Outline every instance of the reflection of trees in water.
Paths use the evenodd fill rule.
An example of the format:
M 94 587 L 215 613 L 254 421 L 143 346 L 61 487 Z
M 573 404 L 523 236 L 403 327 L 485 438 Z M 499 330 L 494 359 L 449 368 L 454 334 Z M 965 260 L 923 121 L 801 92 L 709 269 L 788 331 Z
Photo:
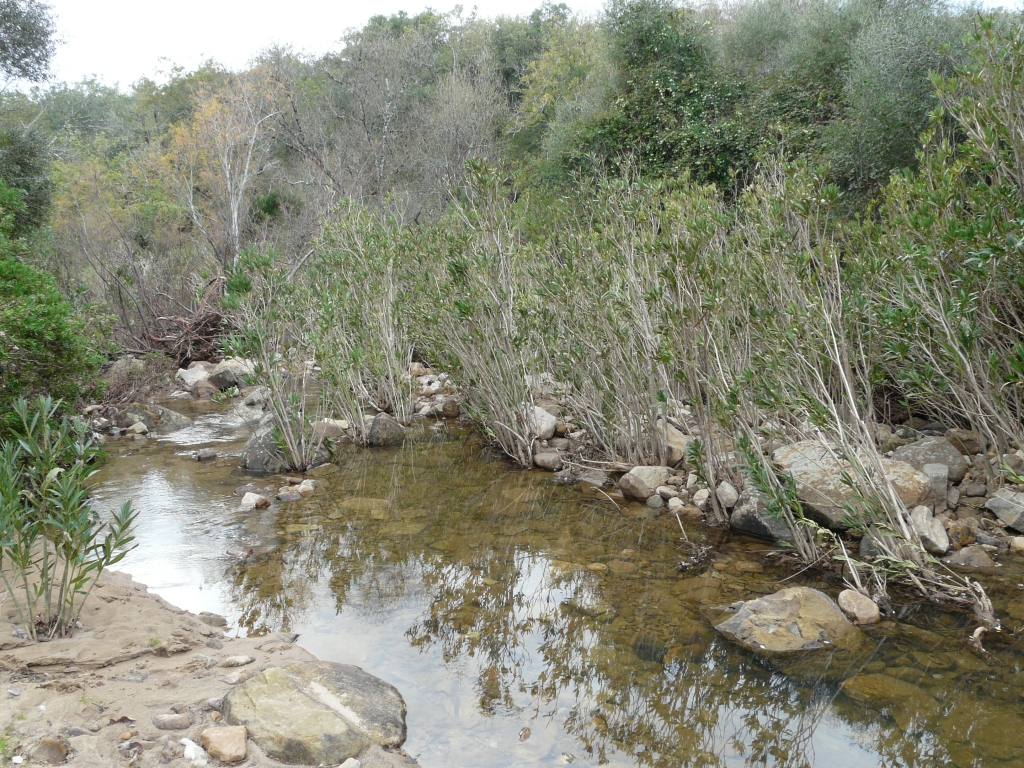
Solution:
M 514 474 L 463 485 L 425 486 L 418 468 L 426 460 L 414 445 L 389 465 L 366 453 L 353 454 L 342 466 L 342 491 L 351 497 L 386 498 L 390 505 L 384 520 L 360 510 L 333 522 L 325 518 L 339 500 L 326 494 L 306 506 L 305 521 L 321 525 L 266 560 L 236 567 L 231 595 L 242 609 L 241 625 L 251 632 L 292 626 L 313 605 L 313 597 L 326 589 L 333 598 L 336 612 L 355 610 L 368 621 L 381 622 L 402 606 L 426 604 L 405 634 L 412 647 L 438 649 L 445 662 L 472 668 L 481 713 L 520 712 L 525 716 L 552 717 L 562 704 L 569 708 L 562 727 L 600 762 L 619 752 L 630 756 L 641 766 L 749 764 L 801 767 L 815 764 L 813 737 L 825 717 L 853 729 L 855 739 L 868 750 L 883 755 L 885 764 L 912 766 L 931 764 L 940 758 L 935 738 L 910 738 L 869 711 L 833 706 L 837 682 L 799 683 L 756 662 L 734 646 L 715 637 L 697 611 L 672 592 L 673 578 L 630 580 L 602 578 L 571 564 L 573 547 L 587 547 L 575 562 L 590 562 L 596 546 L 609 556 L 628 547 L 668 569 L 678 531 L 657 521 L 632 522 L 583 505 L 557 488 L 537 493 L 529 476 Z M 419 535 L 389 538 L 386 527 L 421 506 L 426 529 Z M 444 462 L 429 456 L 431 478 L 473 458 L 446 444 Z M 672 647 L 676 650 L 664 665 L 656 660 Z M 552 565 L 551 551 L 564 563 Z

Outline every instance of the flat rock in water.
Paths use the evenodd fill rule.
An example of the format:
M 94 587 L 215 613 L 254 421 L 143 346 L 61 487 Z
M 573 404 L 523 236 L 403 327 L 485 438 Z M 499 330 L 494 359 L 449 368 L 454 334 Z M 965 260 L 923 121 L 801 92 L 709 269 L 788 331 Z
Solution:
M 961 454 L 960 450 L 944 437 L 927 437 L 898 448 L 894 451 L 893 460 L 906 462 L 918 470 L 922 470 L 926 464 L 943 464 L 949 468 L 949 480 L 958 484 L 964 477 L 969 466 L 967 460 Z
M 134 403 L 122 409 L 116 420 L 117 425 L 122 428 L 128 428 L 138 423 L 144 424 L 149 431 L 173 431 L 192 425 L 192 419 L 162 406 L 152 404 Z
M 967 546 L 948 556 L 943 558 L 943 562 L 952 565 L 967 568 L 995 568 L 996 564 L 984 549 L 979 546 Z
M 222 705 L 226 720 L 233 725 L 246 725 L 250 737 L 271 757 L 283 762 L 307 765 L 337 765 L 350 758 L 356 758 L 370 746 L 399 747 L 406 739 L 406 707 L 401 695 L 394 687 L 354 666 L 324 662 L 308 662 L 268 669 L 227 694 Z
M 714 626 L 717 631 L 748 649 L 757 653 L 786 654 L 824 648 L 852 648 L 862 640 L 862 633 L 854 627 L 834 602 L 825 593 L 806 587 L 790 587 L 758 599 L 735 604 L 728 609 L 736 611 L 731 617 Z
M 381 447 L 399 445 L 405 440 L 405 430 L 394 418 L 384 413 L 379 413 L 373 418 L 368 434 L 368 442 L 370 446 Z
M 780 469 L 791 474 L 796 484 L 798 497 L 804 506 L 806 514 L 820 524 L 835 530 L 845 530 L 846 504 L 859 504 L 855 491 L 843 482 L 843 474 L 850 471 L 849 464 L 834 457 L 826 447 L 815 441 L 805 441 L 776 449 L 772 454 L 772 460 Z M 905 462 L 881 459 L 882 469 L 905 505 L 910 508 L 923 504 L 935 503 L 931 479 Z
M 930 721 L 940 714 L 941 709 L 937 701 L 919 687 L 888 674 L 862 674 L 846 679 L 841 686 L 841 690 L 858 704 L 890 714 L 905 732 L 914 722 Z
M 763 497 L 754 490 L 746 489 L 740 494 L 739 499 L 730 516 L 730 527 L 735 531 L 766 539 L 784 541 L 792 541 L 793 535 L 785 521 L 776 517 L 770 517 L 767 513 Z

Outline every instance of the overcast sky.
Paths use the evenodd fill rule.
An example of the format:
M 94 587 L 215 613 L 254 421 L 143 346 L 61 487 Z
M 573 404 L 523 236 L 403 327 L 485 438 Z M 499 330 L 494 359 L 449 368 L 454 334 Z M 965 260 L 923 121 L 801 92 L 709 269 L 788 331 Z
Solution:
M 288 44 L 299 50 L 322 52 L 331 48 L 347 28 L 362 26 L 371 15 L 406 12 L 412 15 L 431 5 L 445 12 L 456 4 L 415 0 L 371 0 L 363 3 L 350 0 L 172 0 L 166 3 L 149 0 L 47 0 L 56 13 L 59 35 L 65 42 L 59 47 L 53 68 L 56 79 L 72 82 L 94 75 L 107 84 L 126 88 L 142 76 L 152 77 L 176 63 L 191 69 L 210 57 L 232 68 L 244 66 L 255 54 L 272 43 Z M 480 0 L 476 5 L 480 16 L 513 15 L 530 12 L 540 4 L 540 0 Z M 605 0 L 576 0 L 568 3 L 579 11 L 592 12 L 602 8 Z

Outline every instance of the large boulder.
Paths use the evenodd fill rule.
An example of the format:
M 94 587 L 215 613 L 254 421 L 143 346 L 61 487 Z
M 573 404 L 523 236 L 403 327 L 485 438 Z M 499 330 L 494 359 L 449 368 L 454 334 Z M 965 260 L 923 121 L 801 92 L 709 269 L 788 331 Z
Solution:
M 824 648 L 852 649 L 862 641 L 862 634 L 847 618 L 832 599 L 822 592 L 806 587 L 789 587 L 764 597 L 730 606 L 733 615 L 715 626 L 717 631 L 751 651 L 770 654 L 789 654 Z
M 994 514 L 1007 526 L 1024 533 L 1024 493 L 1011 491 L 1007 489 L 1001 489 L 986 501 L 985 507 Z
M 805 509 L 805 514 L 820 524 L 835 530 L 845 530 L 846 504 L 857 505 L 856 492 L 843 482 L 843 474 L 851 470 L 849 463 L 838 459 L 824 446 L 817 441 L 805 441 L 776 449 L 772 454 L 772 460 L 781 470 L 791 474 L 796 484 L 797 494 Z M 905 462 L 881 459 L 883 472 L 907 507 L 912 508 L 919 505 L 935 503 L 931 480 L 924 474 Z
M 231 691 L 224 697 L 223 712 L 228 724 L 245 725 L 251 738 L 271 758 L 288 763 L 307 765 L 337 765 L 358 757 L 373 744 L 393 748 L 401 747 L 406 737 L 406 706 L 399 692 L 389 684 L 355 666 L 325 662 L 306 662 L 268 669 Z
M 405 440 L 405 430 L 396 420 L 386 413 L 378 413 L 371 423 L 368 434 L 368 445 L 379 447 L 398 445 Z
M 241 387 L 245 384 L 244 377 L 254 374 L 254 366 L 248 361 L 228 357 L 219 363 L 209 376 L 209 381 L 221 391 L 234 387 Z
M 203 366 L 197 366 L 187 369 L 178 369 L 175 379 L 183 384 L 188 389 L 192 389 L 197 383 L 210 379 L 210 372 Z
M 766 539 L 784 541 L 792 541 L 794 536 L 785 521 L 777 517 L 772 517 L 767 514 L 764 497 L 754 490 L 746 489 L 740 494 L 739 499 L 730 516 L 730 527 L 735 531 Z
M 122 409 L 117 418 L 117 426 L 127 428 L 137 423 L 143 423 L 151 431 L 169 432 L 187 427 L 193 423 L 191 418 L 161 406 L 152 404 L 134 403 Z
M 964 477 L 969 466 L 967 461 L 956 447 L 946 437 L 927 437 L 898 448 L 894 451 L 893 460 L 906 462 L 919 471 L 923 471 L 924 466 L 930 464 L 943 464 L 949 468 L 948 478 L 954 483 L 959 483 Z
M 671 473 L 666 466 L 637 466 L 621 477 L 619 481 L 619 486 L 626 498 L 644 501 L 654 496 L 658 487 L 666 485 Z
M 266 414 L 261 420 L 244 447 L 240 455 L 240 467 L 254 474 L 275 474 L 285 472 L 291 468 L 288 462 L 276 441 L 274 435 L 275 417 L 271 414 Z

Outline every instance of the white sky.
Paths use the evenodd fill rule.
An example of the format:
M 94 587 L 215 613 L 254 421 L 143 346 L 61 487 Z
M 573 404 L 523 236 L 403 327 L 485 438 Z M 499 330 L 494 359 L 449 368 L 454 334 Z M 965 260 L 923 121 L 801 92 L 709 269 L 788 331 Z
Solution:
M 350 0 L 173 0 L 167 3 L 150 0 L 48 0 L 57 18 L 58 34 L 65 42 L 59 47 L 52 71 L 56 80 L 75 82 L 92 75 L 109 85 L 119 84 L 124 90 L 142 76 L 156 77 L 173 63 L 192 69 L 210 57 L 231 68 L 241 67 L 271 43 L 290 44 L 294 49 L 318 53 L 331 49 L 347 28 L 361 26 L 373 15 L 406 12 L 412 16 L 430 5 L 441 11 L 450 10 L 456 2 L 417 0 L 378 0 L 369 3 Z M 477 0 L 478 15 L 487 17 L 528 13 L 541 4 L 541 0 Z M 604 6 L 604 0 L 575 0 L 567 3 L 579 12 L 596 12 Z M 463 4 L 466 9 L 474 7 L 471 1 Z

